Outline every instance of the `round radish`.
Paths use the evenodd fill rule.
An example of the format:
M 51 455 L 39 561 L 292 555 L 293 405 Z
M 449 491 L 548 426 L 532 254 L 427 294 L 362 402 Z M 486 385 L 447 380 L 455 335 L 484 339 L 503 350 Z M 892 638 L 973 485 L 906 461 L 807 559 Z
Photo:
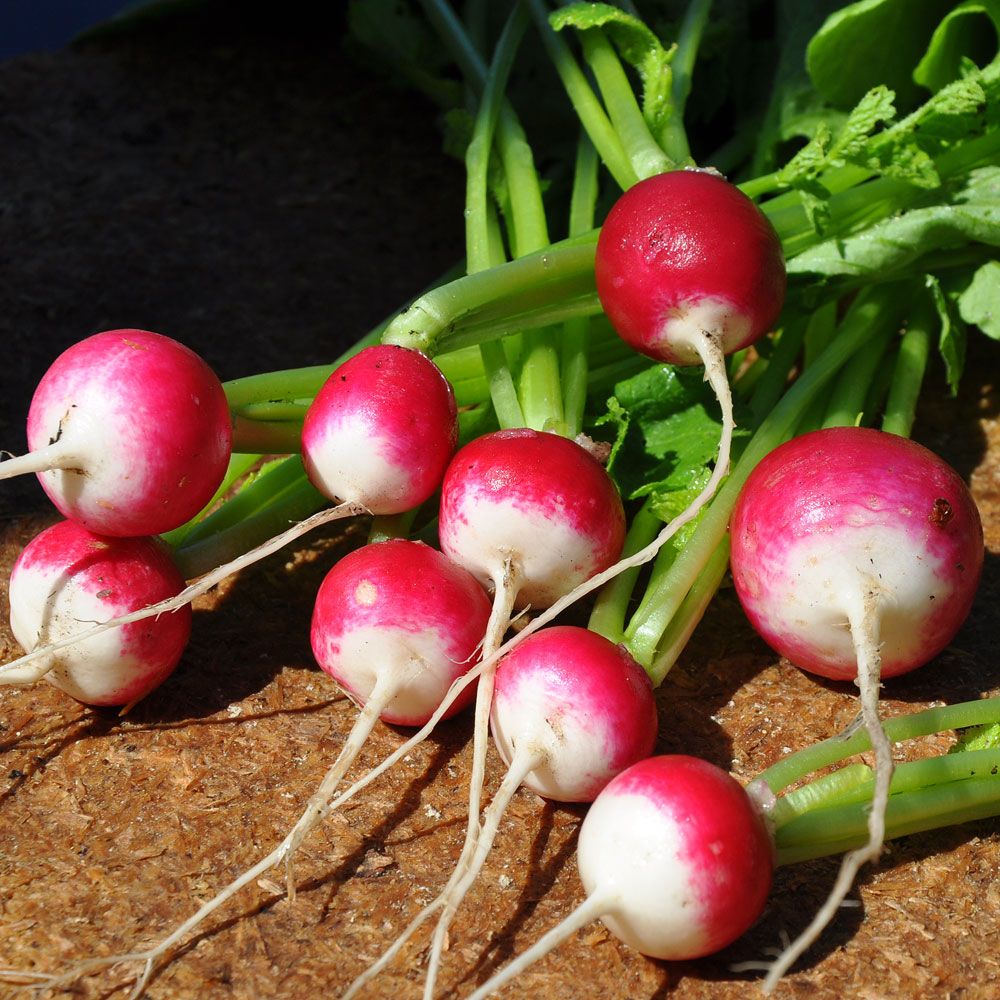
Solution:
M 422 725 L 436 709 L 453 681 L 472 666 L 490 614 L 490 602 L 478 581 L 439 552 L 423 543 L 397 539 L 363 547 L 345 556 L 330 571 L 318 591 L 313 615 L 311 634 L 313 651 L 319 665 L 357 702 L 364 706 L 378 691 L 380 717 L 388 723 L 412 726 Z M 475 690 L 470 685 L 449 708 L 447 718 L 470 702 Z
M 95 532 L 113 536 L 155 535 L 173 529 L 190 519 L 210 500 L 226 472 L 231 446 L 231 421 L 222 385 L 208 366 L 192 351 L 166 336 L 128 328 L 96 334 L 76 344 L 60 355 L 42 378 L 34 394 L 27 422 L 29 454 L 0 463 L 0 478 L 37 471 L 43 489 L 62 514 Z
M 839 427 L 808 433 L 775 449 L 753 470 L 740 495 L 731 520 L 733 577 L 739 597 L 755 627 L 774 648 L 800 666 L 829 678 L 857 678 L 864 721 L 875 755 L 875 787 L 868 819 L 869 838 L 866 846 L 845 855 L 836 884 L 809 926 L 774 962 L 764 983 L 766 993 L 817 937 L 836 912 L 862 863 L 878 859 L 885 835 L 885 815 L 894 763 L 878 711 L 879 677 L 904 673 L 926 663 L 950 641 L 970 610 L 983 562 L 983 533 L 978 511 L 965 485 L 952 469 L 921 445 L 889 433 L 856 427 Z
M 581 827 L 578 846 L 579 872 L 587 895 L 585 901 L 533 946 L 471 994 L 469 1000 L 483 1000 L 582 927 L 598 918 L 627 945 L 651 957 L 673 960 L 696 959 L 724 947 L 745 932 L 761 914 L 771 886 L 774 858 L 772 839 L 757 808 L 739 784 L 721 769 L 690 756 L 670 755 L 642 760 L 615 777 L 593 802 Z
M 467 567 L 483 584 L 495 586 L 505 560 L 510 560 L 516 579 L 517 603 L 543 608 L 613 562 L 621 552 L 625 531 L 624 511 L 617 490 L 603 467 L 583 447 L 558 435 L 526 429 L 508 429 L 485 435 L 462 447 L 448 467 L 442 486 L 439 528 L 442 548 L 454 561 Z
M 984 558 L 981 518 L 966 486 L 952 468 L 921 445 L 904 438 L 865 428 L 829 428 L 793 439 L 772 452 L 756 468 L 743 488 L 731 519 L 733 579 L 741 601 L 754 627 L 777 651 L 802 668 L 835 680 L 857 677 L 857 655 L 851 631 L 844 627 L 853 608 L 868 596 L 879 606 L 878 627 L 882 678 L 902 674 L 929 661 L 951 640 L 971 608 Z
M 314 486 L 331 499 L 359 502 L 374 514 L 396 514 L 418 507 L 436 491 L 457 443 L 458 430 L 456 405 L 452 388 L 437 366 L 421 352 L 398 346 L 380 345 L 366 348 L 337 368 L 326 382 L 307 411 L 302 433 L 302 451 L 307 473 Z
M 72 521 L 62 521 L 42 532 L 22 551 L 12 570 L 9 590 L 12 633 L 25 650 L 78 633 L 82 623 L 116 617 L 178 593 L 185 584 L 163 544 L 152 538 L 116 538 L 96 535 Z M 87 705 L 127 705 L 141 699 L 166 679 L 178 663 L 190 635 L 191 613 L 187 606 L 176 613 L 117 628 L 53 654 L 38 668 L 50 683 Z M 3 674 L 2 683 L 22 683 L 36 679 L 36 671 L 25 677 L 14 671 Z
M 523 747 L 543 761 L 523 775 L 519 783 L 549 800 L 573 802 L 590 802 L 615 775 L 652 752 L 657 732 L 657 717 L 651 680 L 624 648 L 585 628 L 559 625 L 534 634 L 505 656 L 497 667 L 490 725 L 498 751 L 509 768 Z
M 748 345 L 769 330 L 782 309 L 786 279 L 781 243 L 769 221 L 748 197 L 715 173 L 703 170 L 680 170 L 652 176 L 629 188 L 615 203 L 600 231 L 595 266 L 597 289 L 601 304 L 619 335 L 638 351 L 658 360 L 684 365 L 702 362 L 698 341 L 700 331 L 710 336 L 725 355 Z

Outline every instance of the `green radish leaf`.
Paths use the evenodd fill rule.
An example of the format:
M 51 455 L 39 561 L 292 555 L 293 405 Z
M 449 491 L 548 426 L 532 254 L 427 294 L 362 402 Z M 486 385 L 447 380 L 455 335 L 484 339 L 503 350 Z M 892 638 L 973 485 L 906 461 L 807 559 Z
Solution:
M 1000 261 L 989 261 L 977 269 L 971 281 L 958 298 L 958 308 L 960 316 L 966 323 L 978 327 L 988 336 L 996 340 L 1000 340 Z
M 926 51 L 935 27 L 953 5 L 953 0 L 860 0 L 832 14 L 812 39 L 807 50 L 807 68 L 814 85 L 823 98 L 836 107 L 847 108 L 856 105 L 865 93 L 880 83 L 894 91 L 904 107 L 912 106 L 920 99 L 920 91 L 912 79 L 913 69 Z
M 990 749 L 1000 747 L 1000 722 L 995 722 L 959 730 L 957 742 L 949 749 L 949 753 Z
M 909 211 L 880 222 L 853 236 L 827 240 L 792 257 L 787 264 L 788 275 L 855 279 L 899 277 L 912 272 L 923 254 L 960 247 L 973 241 L 995 247 L 1000 246 L 1000 167 L 985 167 L 971 172 L 968 181 L 954 196 L 954 203 L 938 204 Z
M 966 329 L 953 303 L 945 293 L 939 280 L 934 275 L 928 275 L 926 280 L 941 326 L 939 338 L 939 351 L 945 364 L 947 379 L 952 396 L 957 395 L 958 387 L 964 366 L 966 353 Z
M 718 403 L 700 368 L 682 368 L 659 363 L 617 384 L 600 424 L 613 426 L 616 434 L 607 468 L 627 499 L 654 496 L 656 507 L 666 510 L 673 501 L 664 499 L 668 494 L 687 493 L 692 499 L 706 482 L 709 466 L 716 459 L 721 431 Z M 748 432 L 737 429 L 736 437 L 741 445 Z
M 950 82 L 967 75 L 969 66 L 984 66 L 994 61 L 998 54 L 995 40 L 1000 33 L 1000 0 L 967 0 L 955 7 L 938 25 L 923 57 L 914 70 L 913 77 L 916 82 L 932 91 L 938 91 Z
M 671 94 L 672 76 L 670 65 L 673 49 L 666 49 L 650 28 L 639 19 L 619 8 L 605 3 L 578 3 L 561 8 L 550 15 L 549 20 L 553 30 L 560 31 L 569 26 L 581 31 L 604 29 L 622 58 L 638 72 L 642 85 L 642 106 L 643 116 L 652 133 L 659 135 L 672 110 Z

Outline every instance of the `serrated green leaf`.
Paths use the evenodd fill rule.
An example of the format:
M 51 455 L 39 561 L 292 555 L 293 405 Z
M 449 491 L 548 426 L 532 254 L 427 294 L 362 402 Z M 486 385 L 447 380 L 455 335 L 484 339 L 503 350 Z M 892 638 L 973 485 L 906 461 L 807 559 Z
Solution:
M 976 270 L 971 282 L 959 296 L 958 303 L 959 314 L 966 323 L 977 327 L 993 339 L 1000 340 L 1000 261 L 989 261 Z
M 895 115 L 895 94 L 884 85 L 878 85 L 867 92 L 848 115 L 829 151 L 828 158 L 831 166 L 839 166 L 848 161 L 858 162 L 866 150 L 871 133 L 880 125 L 893 119 Z
M 952 395 L 957 395 L 958 386 L 964 366 L 966 351 L 966 333 L 964 324 L 949 299 L 945 294 L 938 279 L 932 275 L 928 275 L 926 281 L 940 321 L 939 351 L 945 364 L 946 376 Z
M 971 242 L 1000 247 L 1000 168 L 990 167 L 973 171 L 966 183 L 953 197 L 953 202 L 913 210 L 885 220 L 856 235 L 826 241 L 794 256 L 787 263 L 788 275 L 820 277 L 824 279 L 847 278 L 855 279 L 879 276 L 879 280 L 912 274 L 921 257 L 928 253 L 959 247 Z

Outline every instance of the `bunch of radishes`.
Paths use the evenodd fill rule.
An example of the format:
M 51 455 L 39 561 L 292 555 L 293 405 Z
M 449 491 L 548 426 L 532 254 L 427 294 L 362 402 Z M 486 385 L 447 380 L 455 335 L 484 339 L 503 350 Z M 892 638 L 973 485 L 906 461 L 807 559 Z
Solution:
M 656 757 L 655 690 L 689 636 L 730 562 L 737 591 L 753 625 L 783 656 L 822 676 L 858 680 L 865 730 L 876 759 L 865 837 L 853 836 L 838 885 L 809 931 L 773 965 L 768 988 L 828 921 L 863 861 L 875 859 L 893 826 L 891 745 L 878 716 L 878 682 L 926 663 L 949 642 L 970 610 L 984 555 L 979 515 L 961 478 L 926 449 L 885 431 L 840 425 L 828 393 L 836 378 L 871 392 L 873 376 L 857 349 L 876 328 L 887 343 L 899 319 L 884 291 L 864 289 L 839 321 L 831 310 L 780 319 L 787 285 L 781 236 L 762 209 L 715 171 L 687 168 L 632 150 L 627 187 L 594 235 L 597 159 L 591 146 L 579 147 L 569 240 L 550 245 L 538 176 L 524 165 L 521 129 L 501 96 L 527 18 L 518 9 L 501 35 L 491 67 L 479 66 L 483 96 L 469 153 L 469 274 L 422 297 L 389 323 L 383 338 L 275 402 L 266 379 L 246 401 L 175 340 L 133 329 L 97 334 L 61 355 L 39 385 L 28 417 L 28 455 L 0 463 L 0 477 L 33 471 L 66 519 L 28 545 L 11 574 L 11 623 L 26 656 L 0 667 L 0 683 L 48 680 L 89 705 L 131 705 L 163 681 L 181 657 L 190 627 L 189 601 L 240 569 L 324 523 L 346 516 L 374 515 L 371 540 L 333 566 L 317 594 L 310 639 L 317 662 L 360 707 L 356 725 L 299 819 L 279 845 L 150 949 L 90 961 L 39 983 L 55 988 L 108 963 L 139 960 L 138 995 L 158 961 L 237 891 L 283 860 L 292 897 L 294 851 L 317 823 L 372 782 L 445 719 L 476 699 L 467 833 L 457 866 L 439 893 L 347 991 L 351 996 L 388 965 L 424 921 L 438 913 L 424 992 L 432 997 L 449 927 L 498 835 L 503 811 L 521 785 L 555 801 L 594 802 L 580 833 L 580 869 L 587 900 L 560 926 L 473 996 L 485 996 L 584 923 L 599 917 L 626 943 L 656 958 L 691 959 L 722 948 L 750 927 L 765 905 L 781 829 L 772 788 L 747 793 L 728 775 L 692 757 Z M 613 447 L 580 434 L 588 383 L 587 317 L 600 312 L 629 346 L 666 366 L 702 365 L 720 414 L 718 451 L 677 510 L 626 505 L 606 464 Z M 251 451 L 284 419 L 301 447 L 291 478 L 334 504 L 265 538 L 286 509 L 277 490 L 258 520 L 234 512 L 255 487 L 238 481 L 248 463 L 229 460 L 236 421 L 236 450 Z M 341 785 L 378 719 L 419 730 L 380 766 L 345 789 Z M 509 263 L 484 178 L 494 146 L 505 164 Z M 735 422 L 730 376 L 757 405 L 750 436 L 731 469 Z M 488 727 L 509 771 L 482 812 Z M 804 339 L 826 322 L 828 343 L 785 390 Z M 571 605 L 600 589 L 589 627 L 549 624 Z M 212 543 L 218 566 L 185 559 L 185 540 Z M 588 53 L 600 83 L 609 55 L 591 35 Z M 591 122 L 591 136 L 614 177 L 616 156 Z M 646 590 L 631 607 L 641 566 L 653 562 Z M 751 346 L 780 326 L 780 340 L 755 355 Z M 416 539 L 428 521 L 436 528 L 438 548 Z M 174 532 L 176 563 L 157 535 Z M 555 48 L 557 69 L 568 80 L 567 54 Z M 199 568 L 189 587 L 179 566 Z

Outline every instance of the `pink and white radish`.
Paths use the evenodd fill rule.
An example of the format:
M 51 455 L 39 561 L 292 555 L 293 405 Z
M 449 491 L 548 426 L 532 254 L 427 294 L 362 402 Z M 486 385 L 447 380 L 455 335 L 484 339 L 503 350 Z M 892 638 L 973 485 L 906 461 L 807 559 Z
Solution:
M 457 411 L 451 386 L 427 356 L 407 348 L 374 346 L 363 350 L 334 371 L 308 410 L 303 431 L 303 459 L 315 486 L 332 499 L 341 501 L 335 507 L 318 512 L 235 559 L 208 572 L 176 596 L 97 625 L 37 649 L 18 660 L 0 667 L 0 677 L 34 663 L 37 674 L 44 656 L 115 627 L 177 610 L 240 570 L 278 550 L 314 528 L 342 518 L 368 513 L 395 514 L 426 501 L 435 491 L 457 441 Z
M 595 260 L 596 287 L 601 304 L 617 333 L 635 349 L 652 358 L 677 365 L 701 364 L 722 410 L 722 427 L 718 457 L 708 483 L 686 510 L 662 529 L 657 539 L 620 569 L 647 562 L 683 524 L 691 520 L 712 496 L 728 470 L 732 436 L 735 425 L 724 356 L 758 341 L 778 319 L 784 301 L 786 274 L 780 240 L 770 222 L 748 197 L 712 170 L 687 169 L 650 176 L 626 190 L 611 209 L 601 229 Z
M 122 962 L 138 962 L 144 966 L 131 995 L 141 995 L 156 964 L 219 907 L 274 866 L 285 861 L 289 899 L 295 898 L 292 856 L 309 832 L 331 812 L 333 794 L 379 717 L 392 724 L 421 725 L 437 708 L 454 680 L 473 667 L 490 612 L 490 601 L 475 579 L 436 550 L 419 542 L 397 539 L 364 546 L 341 559 L 326 576 L 317 596 L 311 627 L 312 648 L 319 663 L 362 708 L 344 746 L 291 831 L 273 851 L 223 889 L 170 934 L 146 950 L 84 961 L 67 972 L 38 983 L 48 988 L 70 985 L 83 975 Z M 451 704 L 447 714 L 460 710 L 463 700 Z M 470 701 L 471 686 L 463 699 Z
M 507 806 L 521 784 L 545 798 L 567 802 L 591 802 L 613 777 L 652 752 L 657 734 L 657 716 L 651 681 L 625 648 L 583 627 L 558 626 L 535 633 L 506 655 L 497 667 L 491 717 L 494 741 L 509 770 L 484 816 L 474 853 L 466 868 L 459 867 L 437 898 L 421 910 L 381 958 L 354 981 L 343 997 L 347 1000 L 389 964 L 412 934 L 434 912 L 442 910 L 434 935 L 424 992 L 425 999 L 433 995 L 444 942 L 453 917 L 484 864 Z
M 845 857 L 837 885 L 811 925 L 771 969 L 764 988 L 770 989 L 831 919 L 862 863 L 878 858 L 884 837 L 884 815 L 893 765 L 890 748 L 878 717 L 878 680 L 907 672 L 928 662 L 952 639 L 971 609 L 983 562 L 983 533 L 978 510 L 960 476 L 933 453 L 908 439 L 870 429 L 851 427 L 820 430 L 791 440 L 770 453 L 750 475 L 737 502 L 731 521 L 733 578 L 738 595 L 754 627 L 779 653 L 806 670 L 834 679 L 856 678 L 865 722 L 876 756 L 876 783 L 869 823 L 869 844 Z
M 563 921 L 473 993 L 469 1000 L 483 1000 L 579 929 L 598 917 L 624 943 L 650 957 L 671 960 L 695 959 L 721 949 L 745 932 L 759 917 L 770 889 L 774 862 L 773 844 L 763 819 L 744 789 L 723 770 L 691 756 L 674 755 L 649 758 L 632 766 L 613 779 L 596 798 L 579 830 L 578 865 L 587 898 Z
M 72 521 L 62 521 L 44 530 L 24 548 L 12 569 L 9 586 L 11 630 L 25 650 L 78 633 L 83 622 L 118 616 L 176 595 L 185 585 L 164 544 L 153 538 L 118 538 L 99 536 Z M 81 702 L 94 706 L 129 705 L 141 699 L 166 679 L 178 664 L 191 632 L 191 610 L 185 607 L 181 613 L 123 626 L 43 658 L 39 666 L 49 682 Z M 38 669 L 29 668 L 0 675 L 0 683 L 19 684 L 37 680 Z
M 414 509 L 433 495 L 454 452 L 458 436 L 457 412 L 453 389 L 436 365 L 422 353 L 398 346 L 376 345 L 365 349 L 338 367 L 321 389 L 306 414 L 302 434 L 302 455 L 310 482 L 328 498 L 359 503 L 375 514 L 396 514 Z
M 174 529 L 195 515 L 211 498 L 225 474 L 231 450 L 231 422 L 225 395 L 217 377 L 199 356 L 173 339 L 148 331 L 125 329 L 96 334 L 70 347 L 58 357 L 40 381 L 32 399 L 27 422 L 28 454 L 0 463 L 0 479 L 36 471 L 43 489 L 62 514 L 92 531 L 111 536 L 148 536 Z

